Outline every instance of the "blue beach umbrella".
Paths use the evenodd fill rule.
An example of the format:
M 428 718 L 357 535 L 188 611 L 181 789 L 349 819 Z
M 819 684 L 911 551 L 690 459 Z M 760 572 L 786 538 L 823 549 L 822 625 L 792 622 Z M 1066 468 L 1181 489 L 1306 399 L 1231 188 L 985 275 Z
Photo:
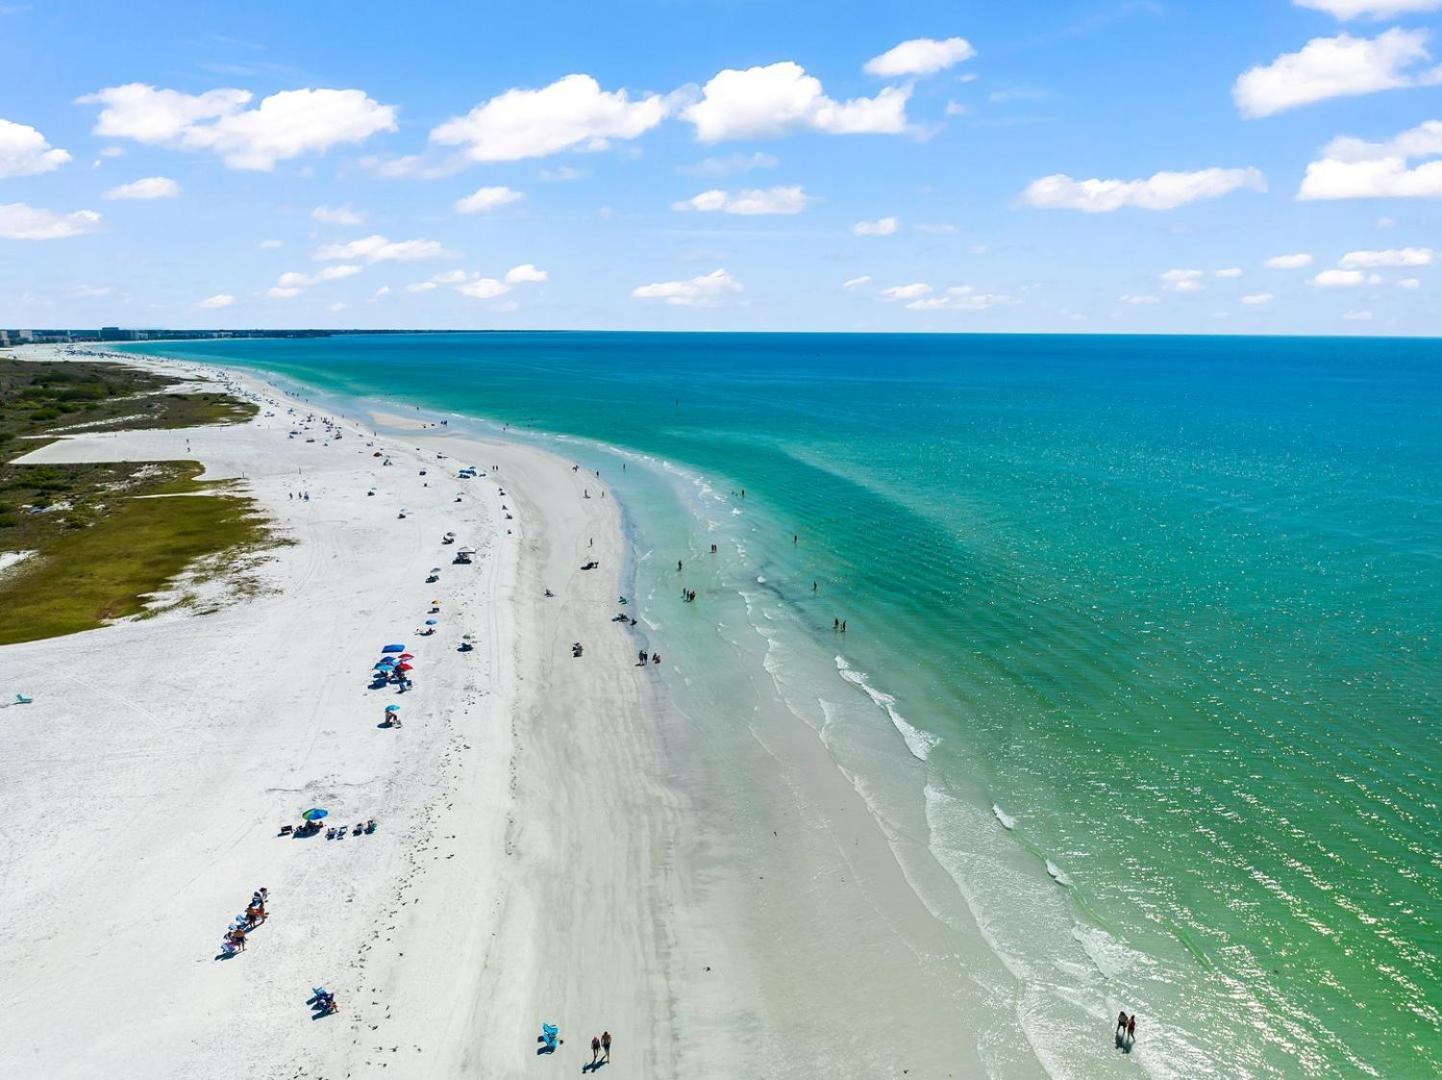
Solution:
M 402 644 L 388 644 L 383 647 L 382 652 L 385 653 L 399 653 L 405 651 L 405 646 Z
M 307 810 L 301 815 L 303 819 L 308 821 L 324 819 L 328 815 L 328 811 L 320 808 L 312 808 Z
M 391 714 L 397 713 L 401 710 L 398 705 L 393 704 L 386 706 L 385 711 L 386 713 Z
M 425 621 L 425 625 L 432 626 L 437 624 L 438 620 L 432 618 Z

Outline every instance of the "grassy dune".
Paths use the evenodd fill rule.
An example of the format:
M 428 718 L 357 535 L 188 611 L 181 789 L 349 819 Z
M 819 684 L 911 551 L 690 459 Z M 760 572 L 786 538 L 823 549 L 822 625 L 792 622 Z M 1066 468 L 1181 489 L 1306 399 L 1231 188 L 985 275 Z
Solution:
M 148 595 L 158 592 L 199 559 L 218 560 L 266 544 L 271 538 L 252 501 L 229 491 L 230 485 L 197 482 L 202 467 L 195 462 L 16 465 L 12 460 L 73 425 L 108 431 L 237 422 L 253 417 L 256 407 L 218 393 L 164 393 L 168 380 L 118 364 L 22 362 L 0 357 L 0 551 L 33 551 L 33 555 L 0 576 L 0 645 L 93 629 L 111 619 L 143 613 Z

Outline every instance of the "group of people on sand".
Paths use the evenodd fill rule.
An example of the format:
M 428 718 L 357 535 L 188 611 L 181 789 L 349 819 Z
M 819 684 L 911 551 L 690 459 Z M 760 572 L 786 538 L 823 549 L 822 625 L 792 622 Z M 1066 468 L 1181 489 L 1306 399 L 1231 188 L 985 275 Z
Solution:
M 1136 1033 L 1136 1014 L 1128 1015 L 1123 1009 L 1119 1014 L 1117 1021 L 1116 1036 L 1116 1042 L 1118 1047 L 1129 1050 L 1135 1041 Z
M 262 887 L 254 892 L 250 901 L 242 915 L 238 915 L 224 936 L 221 949 L 222 955 L 228 957 L 246 950 L 247 933 L 267 919 L 266 904 L 268 897 L 268 888 Z
M 661 656 L 660 652 L 650 653 L 645 649 L 641 649 L 638 654 L 639 660 L 638 666 L 644 666 L 649 662 L 659 665 L 661 662 Z
M 592 1036 L 591 1047 L 593 1056 L 589 1068 L 594 1071 L 600 1064 L 609 1063 L 612 1044 L 612 1038 L 609 1031 L 604 1031 L 600 1036 Z

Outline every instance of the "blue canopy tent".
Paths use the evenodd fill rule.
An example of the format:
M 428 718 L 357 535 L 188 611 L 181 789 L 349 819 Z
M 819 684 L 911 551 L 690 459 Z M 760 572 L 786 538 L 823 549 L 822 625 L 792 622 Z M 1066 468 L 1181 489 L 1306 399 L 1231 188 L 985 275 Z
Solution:
M 382 652 L 385 653 L 399 653 L 405 651 L 405 646 L 402 644 L 388 644 L 383 647 Z

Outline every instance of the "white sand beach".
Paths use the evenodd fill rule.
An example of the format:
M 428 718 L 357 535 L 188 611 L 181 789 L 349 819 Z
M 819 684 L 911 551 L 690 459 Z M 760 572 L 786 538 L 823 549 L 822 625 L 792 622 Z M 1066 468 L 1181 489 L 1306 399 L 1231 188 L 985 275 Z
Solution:
M 0 899 L 8 919 L 0 944 L 0 1075 L 7 1077 L 511 1077 L 535 1071 L 541 1022 L 560 1025 L 559 1068 L 589 1063 L 591 1035 L 612 1032 L 615 1069 L 639 1078 L 677 1075 L 675 984 L 700 961 L 677 953 L 672 925 L 683 896 L 671 859 L 686 817 L 666 780 L 654 706 L 656 668 L 638 667 L 631 637 L 616 623 L 623 554 L 618 513 L 600 481 L 535 448 L 420 431 L 377 438 L 354 421 L 333 421 L 254 379 L 210 372 L 264 407 L 250 424 L 186 430 L 79 434 L 38 449 L 26 461 L 199 459 L 207 479 L 239 478 L 287 541 L 252 571 L 254 595 L 220 596 L 220 609 L 202 614 L 187 607 L 77 635 L 0 648 L 0 701 L 22 692 L 34 701 L 0 710 L 5 750 L 0 763 Z M 217 960 L 223 933 L 260 886 L 269 889 L 268 917 L 234 958 Z M 413 690 L 370 689 L 372 668 L 387 643 L 402 643 L 416 655 Z M 329 810 L 326 826 L 376 821 L 376 831 L 332 840 L 277 835 L 311 806 Z M 314 1020 L 306 1001 L 317 986 L 335 993 L 340 1011 Z M 403 727 L 380 727 L 388 704 L 400 705 Z M 478 549 L 472 566 L 450 563 L 463 545 Z M 456 479 L 458 465 L 480 466 L 477 479 Z M 433 636 L 417 635 L 428 616 L 439 620 Z

